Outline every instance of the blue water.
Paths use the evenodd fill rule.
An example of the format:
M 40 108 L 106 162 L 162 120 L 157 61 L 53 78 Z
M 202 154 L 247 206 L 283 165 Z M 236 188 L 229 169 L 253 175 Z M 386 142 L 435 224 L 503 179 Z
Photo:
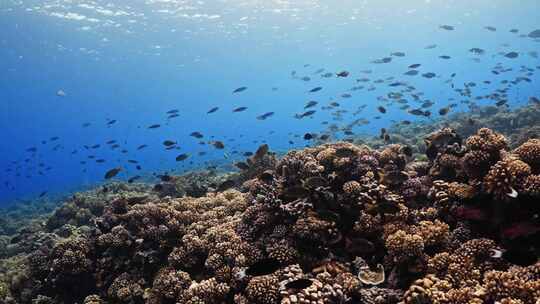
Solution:
M 456 72 L 453 82 L 459 88 L 466 82 L 475 81 L 474 95 L 488 94 L 499 88 L 501 79 L 514 80 L 522 66 L 538 70 L 539 60 L 527 53 L 539 50 L 540 44 L 533 39 L 519 36 L 540 28 L 540 3 L 535 1 L 414 1 L 121 1 L 4 1 L 0 3 L 0 132 L 0 202 L 35 197 L 44 191 L 51 195 L 84 188 L 102 182 L 105 172 L 114 167 L 124 167 L 119 179 L 166 170 L 180 171 L 207 166 L 209 161 L 229 162 L 243 152 L 253 150 L 263 142 L 269 143 L 272 150 L 283 151 L 308 143 L 294 135 L 325 130 L 322 121 L 333 121 L 330 112 L 319 109 L 334 100 L 349 111 L 339 123 L 340 127 L 358 118 L 370 119 L 370 124 L 354 128 L 355 133 L 376 134 L 381 127 L 388 127 L 393 120 L 418 119 L 392 105 L 384 116 L 377 111 L 377 98 L 397 89 L 387 85 L 394 81 L 405 81 L 435 103 L 433 119 L 438 109 L 463 99 L 445 83 Z M 508 91 L 510 106 L 525 105 L 529 97 L 538 93 L 538 77 L 530 75 L 531 82 L 520 82 Z M 226 147 L 223 151 L 197 144 L 201 140 L 188 136 L 193 130 L 204 134 L 204 141 L 222 140 Z M 429 79 L 419 76 L 404 76 L 408 65 L 422 63 L 419 72 L 434 72 L 442 77 Z M 314 118 L 295 119 L 309 99 L 319 101 Z M 325 78 L 312 74 L 321 67 L 332 74 L 346 69 L 352 74 L 346 78 Z M 396 80 L 374 85 L 376 90 L 347 91 L 355 85 L 373 86 L 373 80 L 392 77 Z M 407 54 L 386 64 L 370 63 L 398 51 Z M 161 143 L 167 139 L 178 141 L 181 150 L 166 151 Z M 500 75 L 490 73 L 497 63 L 513 71 Z M 176 162 L 175 158 L 180 152 L 192 155 L 186 162 Z M 467 50 L 476 47 L 485 49 L 486 55 L 476 56 Z M 168 120 L 166 111 L 179 109 L 179 117 Z M 112 151 L 105 143 L 116 139 L 121 147 Z M 519 52 L 519 58 L 509 59 L 498 53 Z M 276 113 L 263 122 L 255 117 L 267 112 Z M 368 105 L 359 116 L 351 113 L 364 104 Z M 356 83 L 355 78 L 371 78 L 368 84 Z M 245 112 L 232 113 L 232 108 L 248 106 Z M 455 31 L 445 31 L 439 25 L 454 25 Z M 95 163 L 88 155 L 107 160 L 101 164 Z M 232 94 L 233 89 L 247 86 L 247 91 Z M 140 162 L 142 170 L 136 170 L 130 159 Z M 215 105 L 220 108 L 215 114 L 205 114 Z M 318 86 L 324 88 L 313 94 L 306 91 Z M 147 129 L 151 124 L 162 124 L 160 129 Z M 346 91 L 352 95 L 348 100 L 339 96 Z M 83 147 L 97 144 L 102 147 L 88 150 Z M 141 144 L 149 145 L 145 150 L 135 150 Z M 37 153 L 26 152 L 31 147 L 37 147 Z M 452 56 L 449 60 L 439 59 L 440 55 Z M 494 26 L 496 31 L 488 31 L 484 26 Z M 509 33 L 513 28 L 519 29 L 519 34 Z M 438 45 L 433 50 L 424 48 L 433 44 Z M 308 82 L 296 78 L 311 76 Z M 372 74 L 362 74 L 362 70 L 372 70 Z M 493 81 L 490 85 L 480 84 L 485 80 Z M 207 151 L 206 156 L 196 156 L 201 151 Z M 108 120 L 118 121 L 107 127 Z M 66 96 L 57 96 L 60 89 Z M 462 104 L 457 110 L 467 110 Z M 60 137 L 52 143 L 50 137 Z

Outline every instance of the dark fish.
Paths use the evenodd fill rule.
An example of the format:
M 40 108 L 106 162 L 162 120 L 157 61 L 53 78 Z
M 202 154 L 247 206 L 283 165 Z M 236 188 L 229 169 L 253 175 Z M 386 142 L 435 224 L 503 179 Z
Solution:
M 227 180 L 223 182 L 218 186 L 217 191 L 220 192 L 224 191 L 230 188 L 234 187 L 235 183 L 233 180 Z
M 447 114 L 449 114 L 447 113 L 451 110 L 447 107 L 443 108 L 442 107 L 439 111 L 439 115 L 443 116 Z
M 48 192 L 49 191 L 44 191 L 40 193 L 39 198 L 41 198 L 45 196 Z
M 92 149 L 96 149 L 100 147 L 100 144 L 97 144 L 90 147 Z
M 404 57 L 405 55 L 405 53 L 403 52 L 394 52 L 390 54 L 390 55 L 398 57 Z
M 443 55 L 439 56 L 439 58 L 447 60 L 447 59 L 451 59 L 451 57 L 447 55 Z
M 294 117 L 298 119 L 302 119 L 302 118 L 311 116 L 317 112 L 314 110 L 310 110 L 308 111 L 307 111 L 301 114 L 295 114 L 295 116 Z
M 110 120 L 107 124 L 107 125 L 111 125 L 117 122 L 117 120 Z
M 514 33 L 514 34 L 519 32 L 519 30 L 517 29 L 512 29 L 508 32 Z M 540 35 L 540 30 L 539 33 Z
M 218 107 L 214 107 L 210 109 L 207 113 L 208 114 L 210 114 L 215 112 L 220 108 Z
M 415 70 L 410 70 L 406 72 L 403 74 L 409 76 L 414 76 L 419 74 L 419 71 Z
M 132 183 L 137 180 L 141 178 L 142 177 L 138 175 L 133 177 L 132 176 L 129 180 L 128 178 L 128 183 Z
M 145 144 L 141 145 L 137 148 L 137 150 L 141 150 L 147 147 L 149 147 Z
M 135 160 L 131 160 L 131 159 L 127 161 L 128 163 L 137 164 L 138 164 L 138 161 Z
M 179 117 L 179 114 L 172 114 L 168 116 L 168 119 L 170 119 L 174 118 Z
M 243 156 L 248 157 L 253 155 L 253 152 L 251 152 L 247 151 L 249 152 L 245 152 L 244 151 Z
M 343 98 L 350 98 L 353 96 L 351 94 L 345 93 L 340 96 Z
M 177 142 L 170 140 L 165 140 L 163 143 L 164 146 L 168 147 L 176 145 Z
M 495 32 L 496 30 L 496 28 L 492 26 L 485 26 L 484 28 L 490 31 Z
M 195 131 L 191 133 L 190 132 L 190 136 L 194 137 L 199 139 L 204 137 L 203 134 L 199 133 L 201 132 Z
M 184 153 L 182 154 L 181 154 L 176 157 L 176 161 L 182 161 L 186 160 L 189 156 L 188 154 Z
M 409 110 L 408 112 L 413 115 L 422 116 L 424 115 L 424 111 L 423 111 L 420 109 L 412 109 L 414 110 Z
M 504 56 L 507 58 L 513 59 L 518 57 L 519 55 L 519 53 L 515 52 L 508 52 L 510 53 L 506 53 Z
M 321 77 L 325 78 L 329 78 L 333 76 L 333 74 L 329 72 L 328 73 L 322 74 Z
M 105 161 L 105 159 L 98 159 L 94 162 L 99 163 L 104 163 Z
M 495 103 L 497 107 L 498 106 L 502 106 L 506 104 L 507 102 L 507 100 L 501 100 Z
M 248 268 L 245 272 L 247 275 L 254 276 L 258 276 L 267 275 L 273 273 L 278 270 L 281 266 L 281 264 L 277 259 L 271 258 L 266 258 L 257 262 L 249 267 Z
M 540 29 L 537 29 L 533 31 L 528 34 L 528 37 L 533 38 L 540 38 Z
M 474 54 L 481 55 L 485 53 L 485 50 L 484 50 L 480 48 L 473 48 L 469 49 L 469 53 L 470 52 Z
M 114 177 L 123 170 L 122 169 L 122 168 L 117 167 L 119 168 L 114 168 L 107 171 L 104 177 L 106 179 L 110 179 Z
M 256 117 L 257 120 L 265 120 L 270 117 L 274 115 L 274 112 L 267 112 L 263 114 Z
M 310 108 L 315 106 L 319 103 L 316 101 L 309 101 L 309 103 L 308 101 L 304 107 L 304 109 Z
M 242 112 L 246 110 L 248 108 L 246 107 L 239 107 L 234 109 L 233 108 L 233 112 Z
M 424 48 L 426 49 L 433 49 L 437 47 L 437 45 L 435 44 L 431 44 L 433 45 L 429 45 Z
M 316 87 L 314 88 L 309 91 L 310 93 L 317 92 L 323 89 L 321 88 L 323 87 Z
M 243 170 L 247 170 L 249 169 L 249 165 L 244 162 L 238 162 L 234 164 L 238 169 Z
M 85 123 L 81 125 L 83 126 L 81 127 L 85 128 L 90 126 L 92 124 L 90 123 Z
M 310 133 L 306 133 L 306 135 L 305 133 L 303 137 L 304 139 L 305 140 L 310 140 L 314 138 L 312 134 Z
M 453 31 L 455 29 L 454 26 L 446 25 L 440 25 L 439 28 L 442 29 L 450 31 Z
M 412 64 L 408 66 L 408 68 L 413 69 L 415 69 L 421 66 L 421 64 Z
M 288 289 L 292 289 L 301 290 L 310 287 L 313 283 L 313 281 L 309 279 L 301 278 L 302 279 L 297 279 L 289 282 L 284 285 L 285 288 Z
M 233 93 L 237 93 L 245 91 L 247 88 L 248 87 L 243 86 L 245 87 L 240 87 L 234 90 Z
M 347 71 L 342 71 L 336 74 L 338 78 L 339 77 L 347 77 L 349 76 L 349 72 Z
M 179 112 L 179 110 L 177 109 L 173 109 L 168 111 L 167 110 L 166 114 L 175 114 Z
M 151 125 L 147 128 L 149 129 L 153 129 L 160 128 L 161 125 L 159 124 L 155 124 Z
M 116 143 L 116 140 L 110 140 L 105 143 L 110 145 Z
M 220 141 L 215 141 L 211 143 L 213 144 L 212 145 L 217 149 L 224 149 L 225 147 L 224 143 Z
M 428 78 L 428 79 L 432 78 L 436 76 L 436 74 L 431 72 L 426 73 L 422 74 L 422 77 Z
M 386 114 L 386 109 L 382 106 L 378 106 L 377 109 L 379 112 L 384 114 L 385 112 Z
M 303 76 L 305 77 L 299 78 L 303 81 L 307 81 L 306 82 L 311 80 L 311 78 L 307 76 Z

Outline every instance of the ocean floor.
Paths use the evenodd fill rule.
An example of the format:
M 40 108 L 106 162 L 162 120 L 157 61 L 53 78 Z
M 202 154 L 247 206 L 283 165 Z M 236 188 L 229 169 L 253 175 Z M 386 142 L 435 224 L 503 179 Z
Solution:
M 389 137 L 357 138 L 351 142 L 321 142 L 313 146 L 279 155 L 263 144 L 250 158 L 235 164 L 239 171 L 227 173 L 203 170 L 180 176 L 164 176 L 156 183 L 108 183 L 61 201 L 40 205 L 29 203 L 10 208 L 0 219 L 0 303 L 58 304 L 139 303 L 161 304 L 188 303 L 463 303 L 540 303 L 540 141 L 540 107 L 532 103 L 513 110 L 491 107 L 481 108 L 428 123 L 397 124 L 388 130 Z

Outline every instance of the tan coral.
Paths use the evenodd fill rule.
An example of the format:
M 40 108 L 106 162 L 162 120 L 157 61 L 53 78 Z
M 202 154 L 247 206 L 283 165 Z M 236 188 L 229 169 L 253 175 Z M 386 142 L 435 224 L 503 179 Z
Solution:
M 529 140 L 514 150 L 514 151 L 519 157 L 522 160 L 528 164 L 536 170 L 540 170 L 540 139 L 529 139 Z

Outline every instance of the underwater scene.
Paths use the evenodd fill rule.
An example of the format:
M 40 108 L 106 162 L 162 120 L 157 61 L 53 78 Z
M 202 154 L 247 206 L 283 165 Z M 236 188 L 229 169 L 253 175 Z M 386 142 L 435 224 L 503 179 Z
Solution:
M 1 0 L 0 13 L 0 304 L 483 304 L 540 304 L 540 2 L 535 0 L 340 0 Z

